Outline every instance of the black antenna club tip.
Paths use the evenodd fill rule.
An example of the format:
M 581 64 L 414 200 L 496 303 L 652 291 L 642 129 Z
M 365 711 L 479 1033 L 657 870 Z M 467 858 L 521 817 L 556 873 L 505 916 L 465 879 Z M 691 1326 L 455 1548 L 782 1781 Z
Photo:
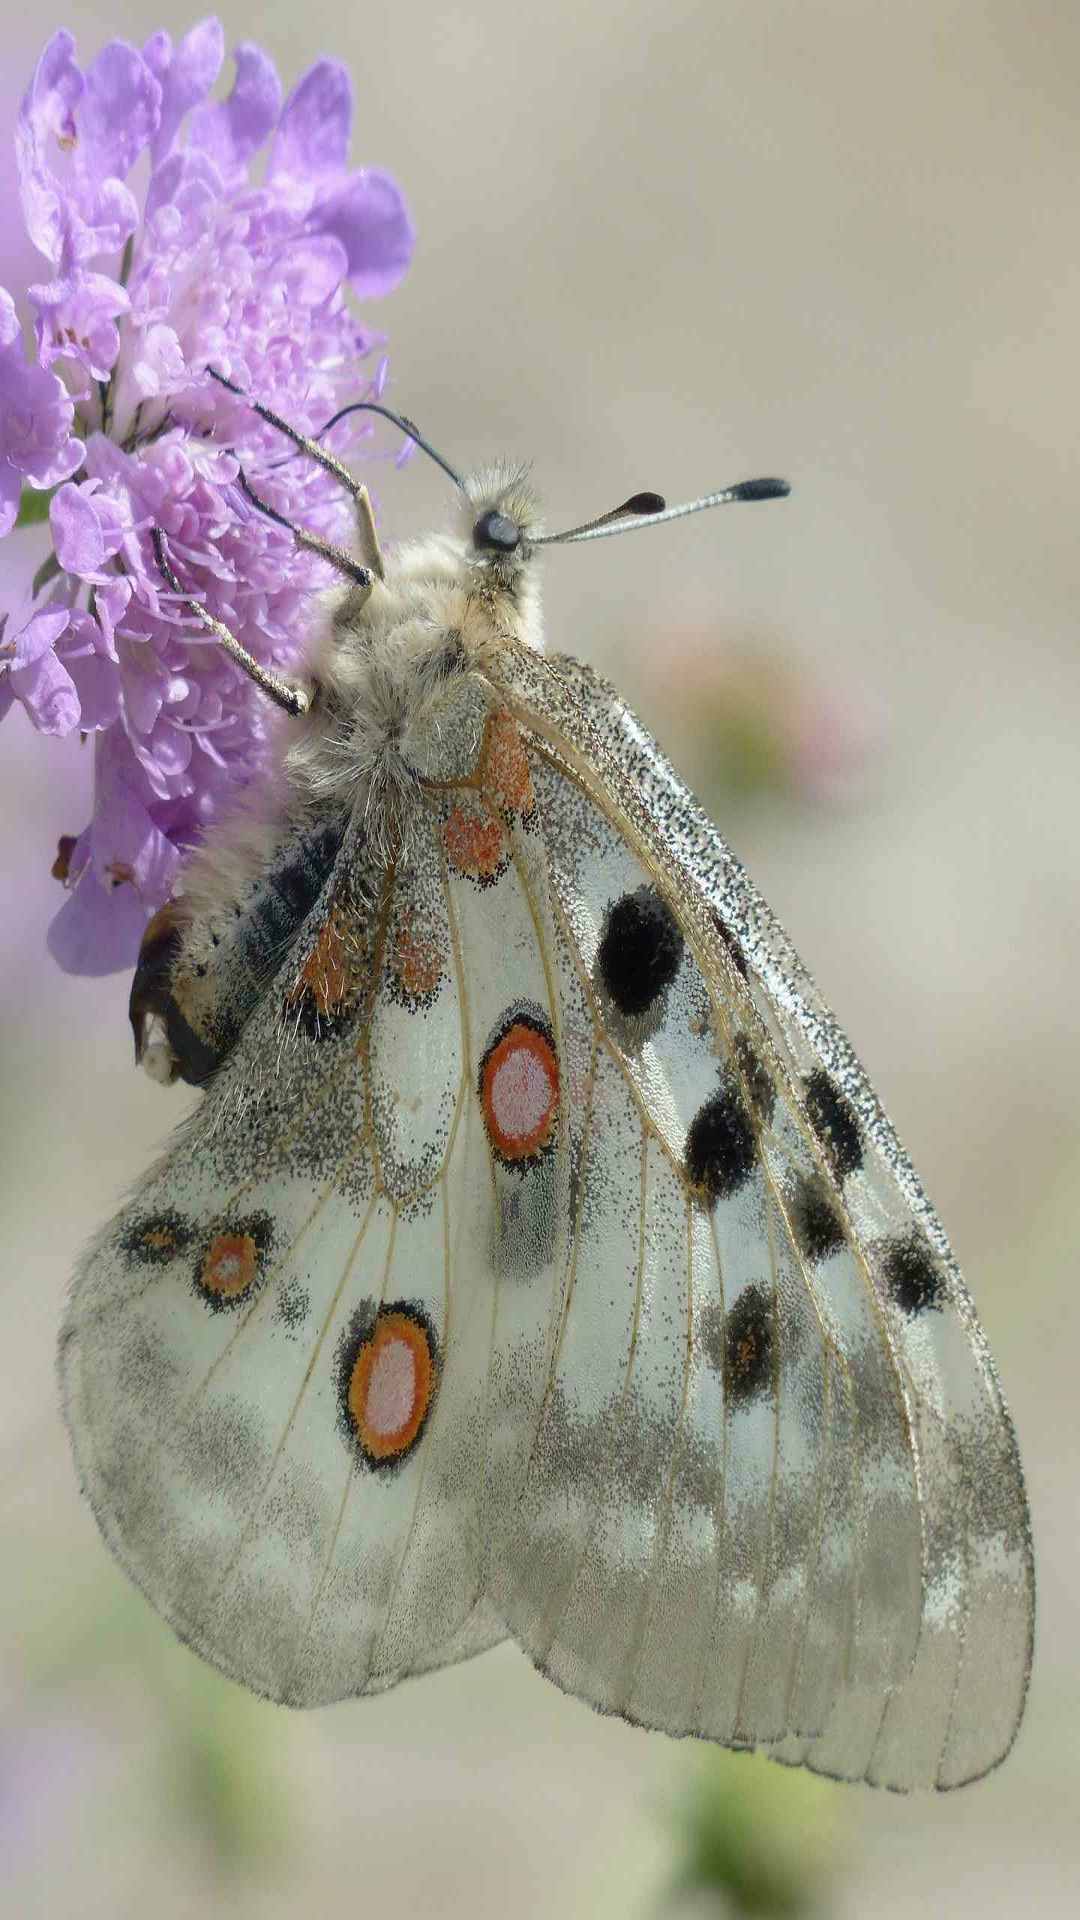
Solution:
M 791 490 L 789 483 L 783 479 L 768 477 L 738 483 L 732 489 L 732 496 L 739 500 L 751 501 L 785 497 L 789 495 Z

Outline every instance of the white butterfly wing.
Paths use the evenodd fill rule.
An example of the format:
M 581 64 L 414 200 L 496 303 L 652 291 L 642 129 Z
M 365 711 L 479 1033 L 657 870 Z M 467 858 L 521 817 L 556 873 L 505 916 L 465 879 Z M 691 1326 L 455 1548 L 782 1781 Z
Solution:
M 514 1636 L 568 1690 L 643 1723 L 771 1749 L 778 1758 L 893 1787 L 956 1785 L 993 1767 L 1008 1751 L 1022 1712 L 1030 1662 L 1033 1592 L 1029 1523 L 1015 1440 L 981 1331 L 938 1222 L 850 1050 L 767 908 L 648 736 L 610 688 L 577 662 L 521 656 L 506 681 L 512 706 L 533 733 L 534 779 L 549 867 L 568 1109 L 571 1239 L 550 1371 L 522 1479 L 518 1516 L 492 1575 L 493 1592 Z

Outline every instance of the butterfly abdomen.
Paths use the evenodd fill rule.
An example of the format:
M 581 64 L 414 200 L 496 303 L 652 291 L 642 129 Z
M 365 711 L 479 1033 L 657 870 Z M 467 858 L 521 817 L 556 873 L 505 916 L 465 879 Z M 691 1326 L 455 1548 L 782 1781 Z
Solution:
M 202 1085 L 209 1081 L 231 1051 L 253 1009 L 322 891 L 341 847 L 345 818 L 335 814 L 288 836 L 273 849 L 270 857 L 237 895 L 207 903 L 185 893 L 167 903 L 151 921 L 144 936 L 132 986 L 129 1008 L 138 1057 L 155 1077 Z

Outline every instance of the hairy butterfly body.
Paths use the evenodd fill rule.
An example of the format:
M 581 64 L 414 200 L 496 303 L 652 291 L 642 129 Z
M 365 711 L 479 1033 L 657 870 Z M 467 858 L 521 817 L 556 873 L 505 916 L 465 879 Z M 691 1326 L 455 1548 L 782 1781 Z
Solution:
M 1033 1609 L 1029 1522 L 1015 1439 L 979 1325 L 937 1219 L 854 1057 L 769 911 L 643 727 L 589 667 L 543 651 L 536 585 L 537 511 L 521 475 L 498 470 L 465 484 L 466 535 L 429 539 L 383 560 L 358 491 L 359 554 L 324 633 L 311 691 L 275 690 L 297 712 L 276 779 L 245 814 L 215 831 L 147 935 L 131 998 L 137 1045 L 154 1072 L 207 1085 L 200 1108 L 82 1262 L 61 1339 L 66 1407 L 82 1479 L 109 1545 L 184 1640 L 235 1679 L 294 1706 L 364 1694 L 512 1637 L 562 1688 L 631 1720 L 891 1787 L 953 1786 L 993 1768 L 1012 1744 L 1027 1692 Z M 662 517 L 663 503 L 642 495 L 572 538 Z M 727 497 L 762 498 L 774 483 L 752 483 Z

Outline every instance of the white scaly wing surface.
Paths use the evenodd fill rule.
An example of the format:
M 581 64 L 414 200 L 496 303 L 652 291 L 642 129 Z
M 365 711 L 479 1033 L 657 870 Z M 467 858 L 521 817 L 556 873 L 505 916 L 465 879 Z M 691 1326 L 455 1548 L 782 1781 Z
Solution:
M 606 683 L 574 661 L 518 655 L 502 686 L 531 739 L 538 808 L 549 865 L 569 1107 L 571 1242 L 550 1372 L 521 1485 L 519 1514 L 490 1579 L 498 1607 L 533 1660 L 568 1690 L 642 1723 L 770 1749 L 781 1760 L 897 1788 L 957 1785 L 994 1767 L 1009 1749 L 1022 1713 L 1032 1650 L 1033 1580 L 1028 1516 L 1015 1439 L 983 1336 L 940 1225 L 859 1066 L 771 913 L 644 730 Z

